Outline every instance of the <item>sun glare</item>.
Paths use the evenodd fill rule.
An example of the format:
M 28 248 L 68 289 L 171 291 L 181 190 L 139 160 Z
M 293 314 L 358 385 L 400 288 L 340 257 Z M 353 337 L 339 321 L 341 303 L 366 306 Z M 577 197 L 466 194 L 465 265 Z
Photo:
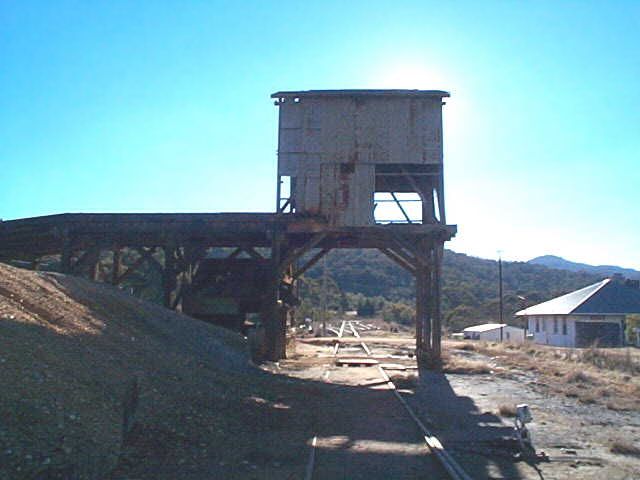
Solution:
M 379 88 L 408 89 L 427 89 L 431 90 L 440 89 L 447 89 L 447 83 L 445 75 L 435 69 L 431 69 L 424 65 L 419 63 L 401 62 L 403 63 L 391 64 L 381 68 L 378 74 L 373 76 L 372 81 Z

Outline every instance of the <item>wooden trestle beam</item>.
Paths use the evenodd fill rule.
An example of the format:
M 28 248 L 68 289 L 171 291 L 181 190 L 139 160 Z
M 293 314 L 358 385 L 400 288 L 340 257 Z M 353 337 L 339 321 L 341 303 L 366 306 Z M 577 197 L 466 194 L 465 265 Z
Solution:
M 416 277 L 416 344 L 418 357 L 423 365 L 433 366 L 439 364 L 441 349 L 441 271 L 443 244 L 455 234 L 455 227 L 437 223 L 354 227 L 330 227 L 321 219 L 291 214 L 65 214 L 56 216 L 0 222 L 0 259 L 27 259 L 35 263 L 44 255 L 60 254 L 62 272 L 81 273 L 119 285 L 146 263 L 161 273 L 164 305 L 180 310 L 209 247 L 227 247 L 233 249 L 226 259 L 230 262 L 255 262 L 256 272 L 266 268 L 269 272 L 258 305 L 265 332 L 267 360 L 277 360 L 285 356 L 287 314 L 291 307 L 287 302 L 293 294 L 294 282 L 334 248 L 375 248 Z M 441 179 L 437 179 L 420 191 L 422 198 L 438 193 L 439 221 L 444 221 Z M 106 275 L 98 269 L 101 251 L 112 251 L 113 269 Z M 136 249 L 140 256 L 127 268 L 122 261 L 122 248 Z M 296 262 L 314 249 L 318 249 L 297 269 L 293 268 Z M 429 220 L 433 215 L 433 211 L 425 211 L 422 218 Z M 163 253 L 163 259 L 154 256 L 160 249 Z M 223 294 L 232 296 L 237 293 L 231 289 Z M 271 254 L 261 255 L 262 249 Z M 237 258 L 244 253 L 248 258 Z
M 327 248 L 324 248 L 317 253 L 310 259 L 303 266 L 298 268 L 293 274 L 293 280 L 297 279 L 307 271 L 313 266 L 331 250 Z

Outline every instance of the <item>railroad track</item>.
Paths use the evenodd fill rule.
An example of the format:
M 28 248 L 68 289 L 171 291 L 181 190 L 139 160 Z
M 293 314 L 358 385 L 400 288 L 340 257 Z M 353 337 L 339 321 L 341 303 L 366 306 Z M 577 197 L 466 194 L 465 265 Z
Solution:
M 438 439 L 423 423 L 400 393 L 385 370 L 384 365 L 380 365 L 376 360 L 364 361 L 355 358 L 353 362 L 349 361 L 345 364 L 367 365 L 376 366 L 382 379 L 422 433 L 426 447 L 437 459 L 452 480 L 472 480 L 471 478 L 444 447 Z M 346 333 L 350 333 L 354 338 L 361 339 L 358 328 L 363 328 L 361 324 L 350 321 L 342 321 L 339 329 L 336 333 L 337 338 L 333 348 L 333 357 L 337 358 L 341 343 Z M 304 480 L 313 480 L 316 453 L 317 437 L 314 437 L 311 442 L 311 448 Z M 372 357 L 372 350 L 362 341 L 356 344 L 363 350 L 366 357 Z M 324 378 L 328 378 L 328 369 Z

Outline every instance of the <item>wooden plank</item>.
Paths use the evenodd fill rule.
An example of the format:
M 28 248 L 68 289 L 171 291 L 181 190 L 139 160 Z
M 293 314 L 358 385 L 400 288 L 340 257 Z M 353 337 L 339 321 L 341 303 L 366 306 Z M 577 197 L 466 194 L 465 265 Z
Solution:
M 416 270 L 414 266 L 408 263 L 403 257 L 399 255 L 394 251 L 389 248 L 379 248 L 378 250 L 382 252 L 386 256 L 404 269 L 408 271 L 413 274 L 415 274 Z
M 331 250 L 326 248 L 320 251 L 313 256 L 305 265 L 297 270 L 293 275 L 294 279 L 298 278 L 319 261 L 325 255 Z
M 353 358 L 339 357 L 335 359 L 335 364 L 339 366 L 345 365 L 350 366 L 374 366 L 379 364 L 378 360 L 370 358 Z
M 121 250 L 119 247 L 115 246 L 113 249 L 112 273 L 111 278 L 111 283 L 116 286 L 121 275 Z
M 261 260 L 265 258 L 257 252 L 254 248 L 250 247 L 243 247 L 242 250 L 248 254 L 251 258 Z
M 411 219 L 398 199 L 394 192 L 390 192 L 391 195 L 394 201 L 401 211 L 403 215 L 407 221 L 407 223 L 411 224 L 413 223 Z
M 279 273 L 281 277 L 288 267 L 299 258 L 310 250 L 314 248 L 326 238 L 327 234 L 325 233 L 314 234 L 308 241 L 299 248 L 293 250 L 280 262 L 279 267 Z

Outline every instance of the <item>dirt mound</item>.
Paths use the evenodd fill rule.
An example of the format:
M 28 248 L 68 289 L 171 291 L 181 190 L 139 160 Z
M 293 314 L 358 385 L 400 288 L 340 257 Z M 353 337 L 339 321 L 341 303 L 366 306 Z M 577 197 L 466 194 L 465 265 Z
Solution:
M 244 397 L 261 393 L 259 375 L 249 367 L 245 342 L 240 336 L 137 299 L 113 287 L 59 274 L 27 271 L 0 264 L 0 460 L 0 478 L 102 478 L 116 466 L 121 471 L 135 471 L 141 456 L 147 456 L 147 470 L 155 470 L 153 479 L 161 477 L 162 464 L 168 472 L 173 465 L 203 464 L 196 457 L 206 457 L 208 463 L 216 462 L 215 444 L 230 444 L 224 433 L 231 429 L 240 429 L 235 441 L 242 443 L 243 419 L 227 413 Z M 126 436 L 123 427 L 123 408 L 137 403 L 135 427 Z M 137 384 L 137 402 L 131 395 Z

